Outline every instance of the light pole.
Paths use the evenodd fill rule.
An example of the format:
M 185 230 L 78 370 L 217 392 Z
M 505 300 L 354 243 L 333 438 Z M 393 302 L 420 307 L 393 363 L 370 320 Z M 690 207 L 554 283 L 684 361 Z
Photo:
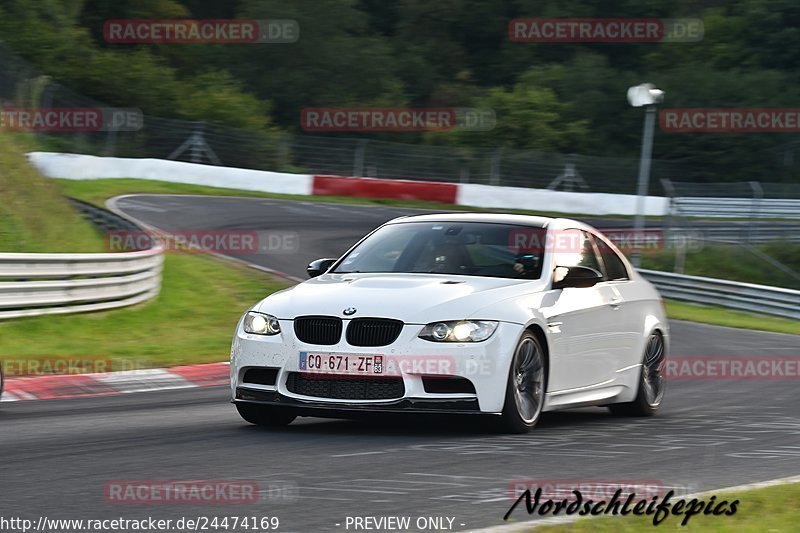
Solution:
M 645 115 L 638 180 L 636 212 L 634 226 L 634 240 L 635 244 L 631 259 L 634 266 L 638 268 L 640 264 L 641 254 L 639 243 L 643 237 L 642 233 L 645 227 L 644 211 L 645 207 L 645 200 L 648 192 L 656 106 L 663 101 L 665 93 L 650 83 L 646 83 L 628 88 L 627 97 L 630 105 L 634 107 L 646 107 Z

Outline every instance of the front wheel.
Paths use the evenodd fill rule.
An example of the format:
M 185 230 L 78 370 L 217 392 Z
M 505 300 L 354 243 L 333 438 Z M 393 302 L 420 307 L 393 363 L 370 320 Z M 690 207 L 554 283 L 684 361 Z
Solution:
M 541 415 L 546 389 L 546 363 L 543 349 L 538 338 L 530 332 L 526 332 L 519 341 L 512 360 L 506 390 L 505 404 L 501 417 L 501 426 L 503 430 L 512 433 L 525 433 L 531 430 L 537 423 Z
M 663 399 L 666 383 L 664 375 L 665 355 L 664 339 L 659 332 L 654 332 L 649 336 L 645 348 L 637 395 L 633 402 L 608 405 L 612 414 L 623 416 L 652 416 L 658 410 Z
M 289 425 L 297 416 L 283 409 L 272 406 L 246 403 L 235 403 L 236 407 L 241 417 L 246 421 L 252 424 L 267 427 L 280 427 Z

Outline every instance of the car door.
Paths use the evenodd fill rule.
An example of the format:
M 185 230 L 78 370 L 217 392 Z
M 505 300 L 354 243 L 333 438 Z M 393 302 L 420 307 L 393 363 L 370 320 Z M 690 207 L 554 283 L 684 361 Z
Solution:
M 639 346 L 643 332 L 645 315 L 644 308 L 638 296 L 638 292 L 631 278 L 628 264 L 607 240 L 598 234 L 592 234 L 603 271 L 605 281 L 598 285 L 607 301 L 614 317 L 609 332 L 613 334 L 615 338 L 613 342 L 615 348 L 612 354 L 612 363 L 617 370 L 642 362 Z
M 614 334 L 616 314 L 611 308 L 613 289 L 601 283 L 592 287 L 578 288 L 570 287 L 553 291 L 552 304 L 545 311 L 552 337 L 559 337 L 561 349 L 551 357 L 550 379 L 548 387 L 550 392 L 554 392 L 602 384 L 613 380 L 616 369 L 613 362 L 613 353 L 619 340 Z M 592 268 L 602 273 L 603 269 L 591 236 L 585 231 L 578 229 L 556 230 L 550 245 L 554 258 L 554 282 L 565 270 L 561 267 L 582 266 Z

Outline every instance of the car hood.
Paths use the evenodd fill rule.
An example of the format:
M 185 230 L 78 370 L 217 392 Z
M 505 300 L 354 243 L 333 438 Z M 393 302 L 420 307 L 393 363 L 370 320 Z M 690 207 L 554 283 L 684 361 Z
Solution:
M 327 315 L 344 317 L 343 311 L 348 308 L 356 308 L 353 317 L 382 317 L 398 319 L 410 324 L 423 324 L 435 321 L 468 318 L 493 318 L 472 315 L 492 304 L 509 298 L 543 290 L 544 283 L 540 280 L 528 280 L 467 276 L 419 274 L 371 274 L 325 274 L 269 296 L 255 306 L 254 310 L 270 314 L 282 319 L 290 319 L 304 315 Z

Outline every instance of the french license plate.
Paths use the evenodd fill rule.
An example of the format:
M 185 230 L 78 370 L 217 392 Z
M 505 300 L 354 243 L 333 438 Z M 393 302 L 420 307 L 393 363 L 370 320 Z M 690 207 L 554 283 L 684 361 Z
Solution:
M 381 375 L 385 372 L 384 356 L 377 355 L 344 354 L 299 352 L 299 367 L 300 371 L 312 373 L 366 375 Z

